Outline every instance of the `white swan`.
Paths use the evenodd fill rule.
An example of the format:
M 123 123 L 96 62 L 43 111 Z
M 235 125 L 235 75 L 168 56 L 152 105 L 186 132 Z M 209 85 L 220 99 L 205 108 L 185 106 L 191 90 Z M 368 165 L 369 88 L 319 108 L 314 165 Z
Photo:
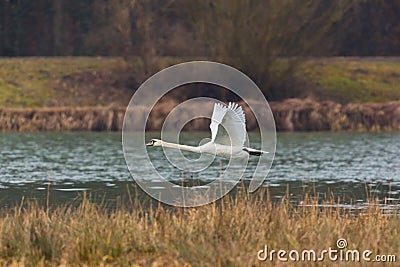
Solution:
M 160 146 L 185 150 L 197 153 L 205 153 L 219 156 L 227 158 L 235 157 L 236 158 L 248 157 L 250 155 L 254 155 L 259 156 L 268 152 L 245 147 L 244 146 L 246 139 L 246 132 L 245 115 L 241 107 L 235 103 L 229 102 L 228 106 L 217 103 L 215 103 L 210 125 L 211 133 L 211 141 L 201 146 L 190 146 L 166 142 L 158 139 L 153 139 L 145 145 L 150 146 Z

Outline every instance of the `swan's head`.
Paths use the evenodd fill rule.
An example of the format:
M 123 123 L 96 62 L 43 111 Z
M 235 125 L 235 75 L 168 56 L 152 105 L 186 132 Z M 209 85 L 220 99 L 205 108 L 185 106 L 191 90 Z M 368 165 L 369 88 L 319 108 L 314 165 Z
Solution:
M 146 145 L 147 146 L 162 146 L 162 141 L 158 139 L 153 139 L 149 141 Z

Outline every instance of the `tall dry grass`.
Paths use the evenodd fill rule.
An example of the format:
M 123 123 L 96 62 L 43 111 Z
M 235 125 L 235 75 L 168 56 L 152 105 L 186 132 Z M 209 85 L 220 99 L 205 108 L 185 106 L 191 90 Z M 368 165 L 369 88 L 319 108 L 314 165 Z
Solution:
M 400 219 L 395 215 L 388 215 L 372 200 L 366 209 L 355 211 L 347 210 L 340 205 L 340 201 L 327 200 L 326 205 L 322 205 L 315 199 L 306 196 L 300 205 L 293 205 L 286 197 L 277 206 L 270 201 L 267 191 L 260 191 L 254 195 L 239 191 L 235 196 L 227 196 L 219 202 L 197 208 L 178 208 L 159 206 L 143 207 L 139 199 L 131 199 L 130 206 L 122 205 L 112 209 L 92 202 L 85 196 L 81 199 L 79 205 L 63 205 L 52 209 L 31 202 L 0 211 L 0 265 L 49 266 L 53 265 L 74 266 L 78 265 L 99 266 L 255 266 L 263 265 L 272 266 L 283 264 L 277 260 L 261 262 L 257 258 L 257 252 L 266 245 L 271 249 L 299 250 L 306 249 L 322 250 L 336 247 L 337 238 L 345 238 L 348 243 L 348 249 L 372 250 L 374 254 L 392 254 L 400 256 Z M 307 262 L 297 263 L 296 266 L 330 266 L 334 264 L 327 259 L 322 263 Z M 363 265 L 373 266 L 376 264 L 363 262 Z M 296 264 L 289 261 L 289 266 Z M 349 263 L 343 262 L 342 267 Z

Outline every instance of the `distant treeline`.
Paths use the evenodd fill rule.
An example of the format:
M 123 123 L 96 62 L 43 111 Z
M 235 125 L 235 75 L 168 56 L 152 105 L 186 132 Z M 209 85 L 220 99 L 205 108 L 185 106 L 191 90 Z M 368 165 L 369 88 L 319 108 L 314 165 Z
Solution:
M 279 99 L 297 96 L 300 86 L 293 77 L 294 70 L 305 57 L 334 56 L 369 56 L 400 55 L 400 1 L 382 0 L 337 0 L 333 1 L 319 0 L 294 1 L 290 0 L 269 0 L 265 1 L 247 0 L 98 0 L 6 0 L 0 2 L 0 56 L 14 57 L 19 56 L 123 56 L 133 67 L 134 79 L 139 83 L 166 65 L 161 59 L 169 57 L 177 58 L 181 61 L 198 58 L 219 61 L 233 66 L 246 73 L 258 84 L 269 99 Z
M 206 7 L 206 12 L 212 13 L 217 9 L 218 4 L 235 5 L 235 2 L 253 8 L 256 2 L 266 2 L 259 6 L 257 11 L 267 16 L 273 13 L 269 11 L 274 2 L 286 2 L 280 7 L 287 8 L 287 17 L 292 19 L 298 16 L 308 19 L 295 1 L 196 1 L 172 0 L 168 1 L 152 0 L 110 0 L 106 1 L 92 0 L 6 0 L 0 2 L 0 56 L 44 56 L 125 55 L 129 53 L 140 53 L 144 43 L 150 37 L 151 43 L 145 48 L 152 49 L 157 56 L 190 56 L 207 55 L 212 53 L 213 48 L 202 33 L 203 29 L 193 24 L 193 17 L 198 15 L 199 9 Z M 334 35 L 333 44 L 324 54 L 333 55 L 373 56 L 378 55 L 400 55 L 400 2 L 388 0 L 359 0 L 353 2 L 343 9 L 343 14 L 330 26 L 330 33 Z M 322 16 L 331 1 L 318 1 L 319 7 L 314 16 Z M 232 25 L 225 23 L 218 24 L 219 20 L 212 20 L 210 25 L 214 27 L 229 30 Z M 276 25 L 269 25 L 260 23 L 255 31 L 268 27 L 280 27 Z M 240 12 L 247 16 L 247 12 L 255 12 L 255 10 L 240 9 Z M 298 1 L 305 7 L 313 5 L 308 1 Z M 282 29 L 281 34 L 293 34 L 290 29 Z M 301 42 L 302 31 L 307 29 L 299 29 L 298 36 Z M 233 17 L 232 23 L 238 22 L 239 18 Z M 336 5 L 340 5 L 340 1 L 332 1 Z M 322 41 L 319 45 L 323 46 L 327 44 Z M 312 50 L 310 54 L 321 52 Z M 284 5 L 297 7 L 292 9 Z

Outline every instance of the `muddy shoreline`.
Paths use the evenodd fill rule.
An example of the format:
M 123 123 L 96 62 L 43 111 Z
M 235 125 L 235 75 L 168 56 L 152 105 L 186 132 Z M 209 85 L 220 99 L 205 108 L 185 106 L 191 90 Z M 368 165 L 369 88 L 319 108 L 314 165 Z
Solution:
M 330 101 L 318 102 L 308 99 L 290 99 L 280 102 L 270 102 L 270 106 L 274 115 L 277 131 L 370 131 L 374 132 L 387 131 L 400 131 L 400 101 L 396 101 L 384 103 L 342 104 Z M 66 131 L 121 131 L 126 107 L 108 106 L 110 107 L 73 107 L 19 108 L 0 108 L 0 132 Z M 172 101 L 155 106 L 147 123 L 147 130 L 160 130 L 164 119 L 177 103 Z M 209 121 L 204 119 L 195 121 L 184 128 L 189 131 L 208 130 Z M 247 120 L 247 127 L 249 131 L 257 128 L 256 122 L 248 107 L 244 107 Z M 137 125 L 142 125 L 144 118 L 141 108 L 137 107 L 137 111 L 131 119 L 137 121 Z

